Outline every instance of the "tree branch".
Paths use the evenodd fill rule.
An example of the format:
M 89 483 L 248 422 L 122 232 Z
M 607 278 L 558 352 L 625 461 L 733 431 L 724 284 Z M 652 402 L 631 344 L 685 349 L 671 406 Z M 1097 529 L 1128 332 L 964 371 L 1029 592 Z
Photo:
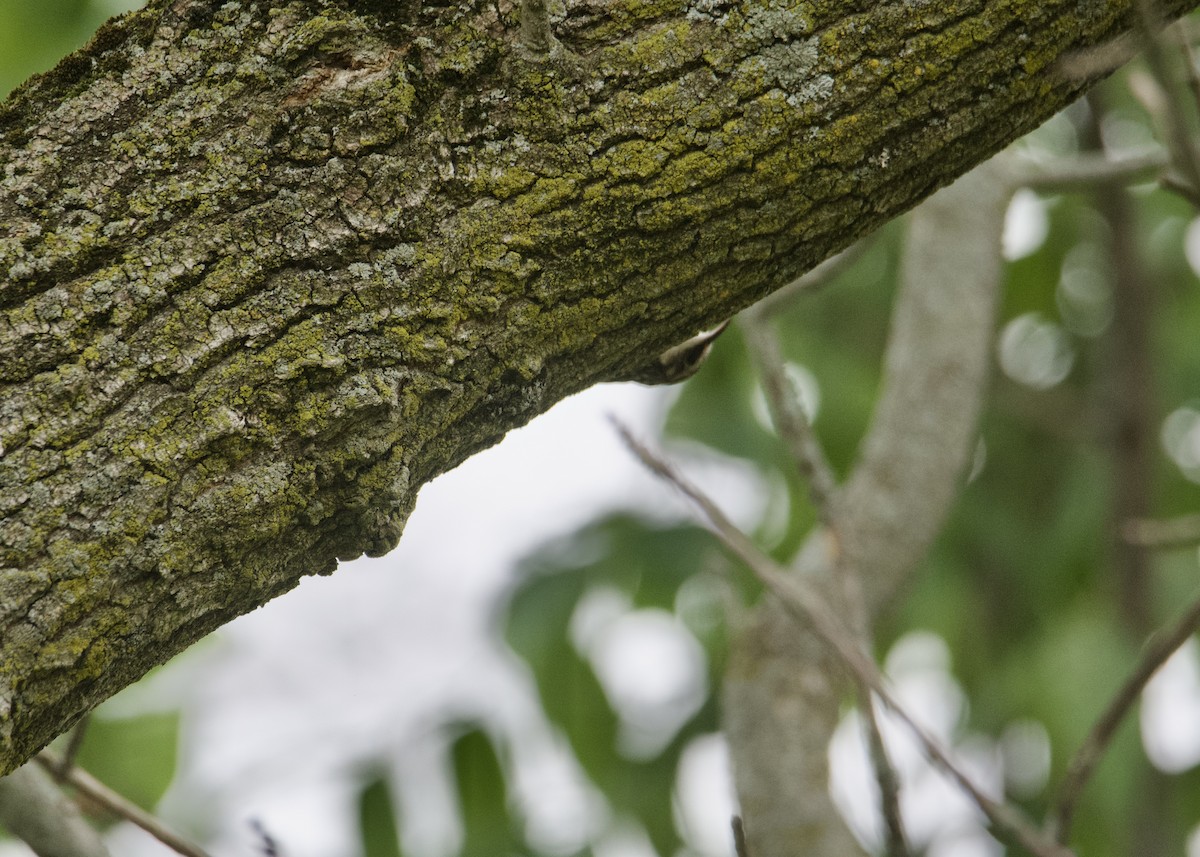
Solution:
M 833 514 L 836 479 L 808 417 L 788 377 L 777 337 L 771 327 L 770 311 L 765 300 L 742 315 L 741 321 L 752 360 L 756 365 L 774 425 L 787 446 L 802 477 L 807 481 L 819 521 L 836 541 L 839 528 Z M 889 759 L 876 715 L 871 687 L 857 681 L 859 695 L 859 707 L 867 728 L 869 751 L 881 797 L 881 808 L 886 828 L 889 857 L 907 857 L 909 851 L 899 804 L 899 779 Z M 839 569 L 846 610 L 852 617 L 853 629 L 863 652 L 870 652 L 872 636 L 863 601 L 861 576 L 856 568 L 840 565 Z M 794 289 L 818 271 L 845 256 L 845 251 L 841 256 L 827 261 L 785 289 Z
M 770 328 L 770 321 L 752 309 L 742 317 L 741 324 L 752 360 L 757 369 L 771 416 L 777 432 L 787 446 L 793 461 L 808 486 L 818 518 L 827 526 L 832 526 L 833 499 L 837 489 L 836 478 L 788 375 L 777 338 Z
M 25 842 L 38 857 L 110 857 L 98 833 L 81 815 L 77 807 L 55 784 L 48 773 L 35 765 L 30 764 L 0 779 L 0 824 L 10 833 Z
M 886 357 L 883 389 L 854 471 L 833 497 L 832 529 L 820 528 L 807 542 L 794 566 L 829 602 L 849 603 L 857 626 L 867 630 L 896 587 L 912 572 L 939 528 L 974 448 L 976 423 L 986 385 L 1000 267 L 999 231 L 1011 192 L 1004 161 L 993 161 L 931 199 L 914 213 Z M 823 803 L 827 772 L 827 747 L 839 720 L 842 691 L 827 652 L 815 637 L 799 634 L 780 605 L 766 601 L 734 636 L 725 683 L 725 722 L 734 757 L 747 762 L 734 770 L 746 817 L 756 821 L 746 829 L 755 854 L 783 855 L 798 842 L 807 855 L 842 855 L 855 847 L 834 808 Z M 848 584 L 861 593 L 846 599 Z
M 624 427 L 617 425 L 627 445 L 650 470 L 674 486 L 697 506 L 715 534 L 730 552 L 744 563 L 800 624 L 802 630 L 815 632 L 857 679 L 870 689 L 911 731 L 928 757 L 966 792 L 999 831 L 1038 857 L 1069 857 L 1072 852 L 1043 836 L 1019 811 L 988 797 L 954 761 L 935 739 L 910 716 L 891 691 L 875 664 L 862 651 L 851 631 L 842 624 L 832 606 L 805 581 L 777 565 L 731 522 L 709 497 L 685 480 L 665 461 L 636 440 Z
M 1072 758 L 1061 787 L 1051 824 L 1052 835 L 1060 842 L 1068 841 L 1075 808 L 1083 790 L 1119 727 L 1149 681 L 1157 671 L 1200 627 L 1200 599 L 1197 599 L 1173 625 L 1153 635 L 1147 643 L 1142 657 L 1110 702 Z
M 1160 520 L 1144 518 L 1134 518 L 1122 522 L 1120 527 L 1121 535 L 1128 543 L 1139 546 L 1162 549 L 1169 548 L 1190 547 L 1200 542 L 1200 514 L 1191 514 Z
M 165 845 L 184 857 L 208 857 L 207 853 L 197 846 L 171 830 L 154 816 L 106 786 L 81 768 L 66 764 L 64 760 L 47 751 L 42 751 L 34 759 L 46 772 L 71 786 L 117 816 L 130 822 L 145 831 Z
M 693 332 L 711 327 L 897 214 L 1073 100 L 1093 79 L 1062 77 L 1055 59 L 1108 41 L 1138 24 L 1131 4 L 1051 0 L 1022 7 L 979 3 L 967 7 L 827 1 L 784 11 L 762 0 L 689 5 L 568 0 L 545 58 L 520 49 L 521 17 L 513 2 L 334 4 L 313 0 L 258 4 L 195 0 L 157 0 L 103 28 L 85 50 L 16 90 L 0 117 L 0 611 L 0 774 L 13 769 L 91 707 L 211 630 L 344 559 L 393 547 L 420 486 L 569 394 L 598 381 L 624 377 Z

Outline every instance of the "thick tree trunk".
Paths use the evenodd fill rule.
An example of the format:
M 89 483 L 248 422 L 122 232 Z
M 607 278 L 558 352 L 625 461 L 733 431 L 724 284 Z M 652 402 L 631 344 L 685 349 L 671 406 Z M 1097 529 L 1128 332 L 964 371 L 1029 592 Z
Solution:
M 156 0 L 108 25 L 85 50 L 20 89 L 0 111 L 0 761 L 0 774 L 15 767 L 91 707 L 222 623 L 351 556 L 384 553 L 395 544 L 419 486 L 575 390 L 632 373 L 664 347 L 731 314 L 925 196 L 1071 101 L 1089 82 L 1060 74 L 1059 58 L 1114 38 L 1133 25 L 1129 2 L 812 3 L 574 0 L 551 12 L 550 36 L 505 0 L 464 0 L 444 5 L 410 2 Z

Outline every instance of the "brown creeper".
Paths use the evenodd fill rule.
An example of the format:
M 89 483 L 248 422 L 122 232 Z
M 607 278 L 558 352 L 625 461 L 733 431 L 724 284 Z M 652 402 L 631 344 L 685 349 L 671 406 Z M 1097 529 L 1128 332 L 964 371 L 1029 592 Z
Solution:
M 706 331 L 664 351 L 654 359 L 631 374 L 627 379 L 647 385 L 658 385 L 679 383 L 695 374 L 708 356 L 714 342 L 729 324 L 728 320 L 716 328 Z

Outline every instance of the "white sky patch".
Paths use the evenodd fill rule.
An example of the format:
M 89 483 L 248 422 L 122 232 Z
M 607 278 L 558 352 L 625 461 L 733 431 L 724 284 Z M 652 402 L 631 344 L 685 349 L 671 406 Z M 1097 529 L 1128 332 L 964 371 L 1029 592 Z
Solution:
M 1185 230 L 1184 247 L 1185 257 L 1192 272 L 1200 278 L 1200 216 L 1190 222 Z
M 1185 406 L 1175 410 L 1164 419 L 1160 434 L 1161 442 L 1167 454 L 1181 470 L 1185 477 L 1194 482 L 1200 482 L 1200 410 Z
M 1048 234 L 1049 222 L 1046 203 L 1030 189 L 1021 188 L 1013 196 L 1006 212 L 1002 235 L 1002 255 L 1008 261 L 1013 261 L 1029 256 L 1042 246 Z
M 1188 770 L 1200 763 L 1200 648 L 1191 638 L 1162 666 L 1143 691 L 1139 721 L 1143 745 L 1152 763 L 1162 771 L 1173 774 Z
M 721 734 L 712 734 L 695 738 L 685 749 L 681 759 L 677 786 L 678 808 L 677 812 L 686 840 L 691 847 L 705 857 L 729 857 L 734 851 L 731 824 L 732 817 L 737 811 L 727 742 Z
M 707 660 L 703 649 L 678 618 L 664 610 L 648 609 L 629 612 L 612 622 L 601 632 L 589 651 L 597 675 L 621 721 L 620 745 L 622 750 L 636 759 L 656 756 L 681 727 L 702 705 L 707 694 Z
M 662 609 L 632 609 L 628 595 L 611 587 L 597 587 L 583 596 L 571 618 L 570 635 L 575 648 L 589 660 L 620 721 L 620 750 L 637 759 L 655 756 L 704 702 L 707 694 L 707 658 L 702 646 L 679 618 Z
M 611 833 L 595 845 L 593 852 L 596 857 L 657 857 L 653 847 L 640 827 L 635 827 L 631 825 L 625 825 Z

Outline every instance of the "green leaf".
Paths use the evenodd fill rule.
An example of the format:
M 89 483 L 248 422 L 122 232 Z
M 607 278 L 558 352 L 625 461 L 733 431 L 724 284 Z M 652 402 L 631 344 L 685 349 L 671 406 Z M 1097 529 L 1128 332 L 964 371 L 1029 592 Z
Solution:
M 89 719 L 82 746 L 77 757 L 78 764 L 106 785 L 148 811 L 152 811 L 170 784 L 176 770 L 179 716 L 176 712 L 147 714 L 128 718 L 115 719 L 96 714 Z
M 358 802 L 360 835 L 364 857 L 403 857 L 400 845 L 392 797 L 386 780 L 381 777 L 375 777 L 366 784 L 360 793 Z
M 459 801 L 465 832 L 465 841 L 459 857 L 499 857 L 520 850 L 520 839 L 514 831 L 514 823 L 509 814 L 506 782 L 498 755 L 488 734 L 477 727 L 468 727 L 454 742 L 451 751 L 453 769 L 458 787 Z
M 50 69 L 65 55 L 81 47 L 110 13 L 143 5 L 135 0 L 121 3 L 98 3 L 93 0 L 40 0 L 34 3 L 27 0 L 0 0 L 0 98 L 32 74 Z

